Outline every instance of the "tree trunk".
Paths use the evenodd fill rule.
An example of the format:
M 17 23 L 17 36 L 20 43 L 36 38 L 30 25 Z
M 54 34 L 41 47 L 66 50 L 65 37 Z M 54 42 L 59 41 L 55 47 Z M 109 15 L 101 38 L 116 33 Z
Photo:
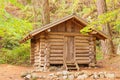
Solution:
M 38 19 L 38 15 L 40 15 L 39 12 L 40 14 L 41 1 L 42 0 L 31 0 L 31 2 L 33 6 L 33 10 L 32 10 L 34 18 L 33 17 L 33 21 L 34 25 L 33 23 L 33 28 L 35 29 L 40 25 L 37 25 L 37 23 L 39 20 Z
M 49 4 L 49 0 L 42 0 L 42 24 L 45 25 L 49 23 L 50 23 L 50 13 Z
M 102 49 L 102 50 L 104 54 L 104 59 L 107 59 L 113 57 L 113 55 L 115 55 L 113 42 L 112 39 L 111 29 L 110 28 L 109 23 L 105 23 L 107 24 L 102 24 L 102 30 L 105 34 L 106 32 L 106 35 L 108 35 L 110 39 L 104 40 L 106 41 L 101 41 Z M 97 0 L 97 4 L 96 2 L 97 6 L 98 14 L 99 15 L 103 14 L 107 12 L 106 0 Z
M 49 23 L 50 23 L 50 15 L 49 4 L 49 0 L 42 0 L 42 24 L 45 25 Z M 46 42 L 45 48 L 47 49 L 45 49 L 44 62 L 45 62 L 44 67 L 44 71 L 48 71 L 49 65 L 49 45 L 48 47 L 49 43 L 47 39 L 46 37 L 45 44 Z M 45 36 L 47 37 L 47 33 Z

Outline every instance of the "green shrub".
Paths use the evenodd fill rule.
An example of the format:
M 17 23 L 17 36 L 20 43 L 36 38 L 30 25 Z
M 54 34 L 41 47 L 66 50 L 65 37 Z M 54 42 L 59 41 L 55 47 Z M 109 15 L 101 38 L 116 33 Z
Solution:
M 23 44 L 17 47 L 12 50 L 5 49 L 7 48 L 2 49 L 2 53 L 0 53 L 0 58 L 1 56 L 0 61 L 0 63 L 4 63 L 13 64 L 21 65 L 22 64 L 27 65 L 25 64 L 29 65 L 30 63 L 30 57 L 29 59 L 30 55 L 30 47 L 28 43 L 27 44 Z
M 96 56 L 97 60 L 99 60 L 103 59 L 103 54 L 101 49 L 100 46 L 97 46 L 96 49 Z

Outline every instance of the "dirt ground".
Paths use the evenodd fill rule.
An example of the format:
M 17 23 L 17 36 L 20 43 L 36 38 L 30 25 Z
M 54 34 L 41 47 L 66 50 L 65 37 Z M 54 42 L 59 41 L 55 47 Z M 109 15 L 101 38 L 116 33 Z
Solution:
M 33 69 L 33 67 L 28 67 L 18 66 L 6 64 L 1 64 L 0 67 L 0 80 L 24 80 L 24 79 L 20 77 L 22 73 L 32 71 Z M 120 57 L 118 58 L 114 58 L 114 59 L 109 61 L 109 63 L 108 65 L 108 61 L 99 61 L 98 63 L 98 67 L 94 68 L 81 68 L 81 70 L 91 72 L 102 72 L 100 71 L 112 72 L 116 74 L 117 78 L 117 79 L 114 80 L 120 80 Z M 40 75 L 45 75 L 51 73 L 49 72 L 43 72 L 45 73 L 41 72 L 42 73 L 36 73 Z M 106 79 L 97 79 L 100 80 L 108 80 Z M 91 79 L 86 79 L 89 80 L 93 80 Z

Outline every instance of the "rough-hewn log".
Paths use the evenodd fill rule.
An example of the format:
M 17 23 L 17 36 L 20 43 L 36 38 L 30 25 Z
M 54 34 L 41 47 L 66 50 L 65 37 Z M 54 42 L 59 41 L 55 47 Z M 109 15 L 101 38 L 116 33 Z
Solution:
M 50 54 L 50 57 L 63 57 L 63 54 Z
M 79 64 L 89 64 L 90 61 L 88 60 L 81 60 L 83 61 L 79 60 L 77 60 L 75 61 Z
M 34 56 L 35 48 L 34 50 L 35 46 L 35 40 L 31 39 L 31 50 L 30 59 L 30 63 L 33 64 L 34 64 Z
M 95 46 L 96 48 L 95 40 L 94 36 L 91 35 L 89 45 L 90 43 L 90 53 L 89 51 L 90 56 L 89 57 L 91 61 L 90 62 L 89 66 L 95 66 L 96 62 L 96 57 Z
M 81 37 L 85 37 L 83 36 L 88 37 L 89 37 L 89 35 L 85 35 L 78 33 L 65 32 L 52 32 L 48 33 L 51 35 L 55 35 L 64 36 L 72 36 Z
M 85 60 L 89 60 L 89 57 L 83 57 L 79 56 L 81 57 L 76 57 L 76 60 L 82 60 L 80 61 Z
M 76 50 L 76 53 L 89 53 L 89 50 Z
M 50 61 L 50 64 L 63 64 L 63 61 Z
M 76 57 L 89 57 L 89 53 L 85 54 L 76 54 Z

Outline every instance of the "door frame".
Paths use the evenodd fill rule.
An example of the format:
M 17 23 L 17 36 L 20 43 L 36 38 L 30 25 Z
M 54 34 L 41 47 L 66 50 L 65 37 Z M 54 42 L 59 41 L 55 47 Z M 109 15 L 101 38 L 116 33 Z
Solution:
M 63 57 L 66 63 L 74 63 L 75 61 L 75 54 L 76 56 L 75 51 L 75 36 L 65 35 L 64 36 L 64 57 Z M 73 46 L 74 50 L 73 48 L 73 53 L 74 57 L 73 55 L 73 61 L 67 61 L 66 57 L 67 58 L 68 51 L 67 50 L 67 45 L 68 47 L 67 42 L 67 38 L 69 37 L 73 37 Z

